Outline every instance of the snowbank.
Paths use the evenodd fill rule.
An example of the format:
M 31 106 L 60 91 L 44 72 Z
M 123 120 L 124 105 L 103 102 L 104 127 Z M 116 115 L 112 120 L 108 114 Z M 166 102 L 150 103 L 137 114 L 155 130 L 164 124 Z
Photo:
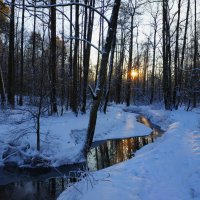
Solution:
M 150 117 L 152 121 L 166 128 L 166 133 L 160 138 L 155 141 L 155 142 L 144 147 L 137 152 L 135 157 L 127 161 L 94 173 L 89 173 L 89 177 L 69 188 L 60 195 L 58 199 L 61 200 L 79 200 L 77 199 L 86 200 L 94 199 L 97 200 L 108 200 L 112 199 L 119 200 L 123 199 L 128 200 L 179 200 L 200 200 L 200 115 L 199 111 L 187 112 L 183 110 L 173 111 L 153 110 L 148 107 L 143 107 L 137 108 L 133 107 L 130 109 L 138 109 Z
M 24 160 L 28 163 L 28 159 L 35 157 L 40 157 L 47 162 L 48 165 L 55 166 L 59 166 L 65 164 L 70 164 L 78 162 L 82 162 L 83 159 L 80 154 L 84 144 L 89 118 L 89 112 L 85 115 L 80 114 L 77 118 L 72 112 L 67 112 L 62 116 L 57 116 L 41 117 L 41 152 L 36 152 L 36 139 L 35 122 L 30 113 L 23 110 L 16 110 L 1 112 L 0 114 L 0 118 L 2 118 L 0 126 L 0 165 L 4 165 L 5 162 L 10 161 L 14 162 L 21 166 L 25 165 Z M 95 134 L 95 141 L 114 138 L 123 138 L 150 134 L 151 130 L 140 123 L 136 122 L 136 114 L 132 113 L 125 113 L 120 106 L 118 107 L 109 107 L 106 115 L 103 113 L 98 112 L 98 117 Z M 12 157 L 8 155 L 12 153 Z

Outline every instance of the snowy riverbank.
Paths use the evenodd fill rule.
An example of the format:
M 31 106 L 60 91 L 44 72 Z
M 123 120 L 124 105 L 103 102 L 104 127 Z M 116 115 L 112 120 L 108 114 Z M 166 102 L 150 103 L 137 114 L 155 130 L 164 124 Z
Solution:
M 69 188 L 59 196 L 58 200 L 79 200 L 77 199 L 86 200 L 94 199 L 97 200 L 108 200 L 112 199 L 119 200 L 123 199 L 128 200 L 193 200 L 191 199 L 200 200 L 200 110 L 195 110 L 191 112 L 187 112 L 182 109 L 175 111 L 167 111 L 150 109 L 150 107 L 134 107 L 130 108 L 144 113 L 155 123 L 159 125 L 167 131 L 162 137 L 157 139 L 155 142 L 144 147 L 137 152 L 135 157 L 127 161 L 99 171 L 90 174 L 91 180 L 85 179 Z
M 25 109 L 21 110 L 16 110 L 1 112 L 0 115 L 1 120 L 0 127 L 0 165 L 4 165 L 6 162 L 11 161 L 21 166 L 24 166 L 24 161 L 39 156 L 49 161 L 51 166 L 57 166 L 74 163 L 82 161 L 82 158 L 80 154 L 84 144 L 86 131 L 89 119 L 89 112 L 85 115 L 79 114 L 78 118 L 71 112 L 67 112 L 62 116 L 57 116 L 41 117 L 41 148 L 40 155 L 36 150 L 36 131 L 34 128 L 34 119 L 30 116 L 30 112 L 26 112 Z M 151 129 L 136 121 L 136 114 L 132 113 L 127 113 L 122 110 L 123 106 L 113 106 L 108 108 L 107 114 L 101 113 L 99 111 L 94 141 L 112 138 L 123 138 L 144 135 L 148 135 L 151 131 Z M 5 156 L 8 148 L 12 149 L 11 156 L 9 154 Z

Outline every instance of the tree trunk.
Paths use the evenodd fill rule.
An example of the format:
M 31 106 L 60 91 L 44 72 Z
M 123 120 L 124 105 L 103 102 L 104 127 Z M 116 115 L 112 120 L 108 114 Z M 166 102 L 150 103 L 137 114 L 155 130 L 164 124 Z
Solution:
M 146 87 L 147 83 L 146 85 L 147 79 L 146 81 L 147 77 L 147 73 L 149 64 L 149 48 L 150 48 L 149 46 L 150 42 L 150 38 L 148 38 L 148 39 L 144 55 L 144 65 L 143 80 L 143 85 L 142 89 L 144 97 L 145 95 L 146 91 Z
M 110 90 L 111 84 L 111 80 L 113 69 L 114 55 L 115 51 L 116 39 L 116 34 L 114 33 L 112 44 L 112 46 L 110 58 L 109 70 L 108 81 L 107 89 L 105 98 L 104 109 L 104 113 L 106 114 L 107 105 L 108 103 Z
M 9 49 L 8 66 L 8 97 L 7 95 L 8 101 L 13 108 L 15 104 L 15 74 L 14 57 L 14 52 L 15 44 L 14 46 L 15 29 L 15 21 L 14 23 L 15 15 L 15 0 L 12 0 L 11 5 L 10 25 L 9 40 Z
M 129 106 L 130 105 L 131 89 L 131 76 L 132 64 L 133 44 L 133 19 L 134 15 L 132 13 L 131 18 L 131 30 L 130 37 L 129 52 L 128 70 L 127 73 L 127 80 L 126 95 L 126 106 Z
M 70 106 L 71 109 L 72 107 L 73 101 L 72 94 L 73 96 L 72 91 L 73 91 L 72 88 L 72 70 L 73 64 L 72 49 L 72 43 L 73 45 L 72 39 L 70 39 L 69 56 L 69 73 L 68 77 L 69 81 L 68 86 L 68 99 Z M 72 8 L 72 4 L 70 7 L 70 21 L 72 22 L 73 21 L 73 17 L 72 13 L 73 9 Z M 72 38 L 72 33 L 73 35 L 72 28 L 72 23 L 71 23 L 70 24 L 70 38 Z M 67 104 L 67 110 L 68 108 L 68 102 Z M 71 4 L 73 1 L 74 0 L 71 0 Z
M 65 77 L 66 79 L 65 74 L 65 44 L 64 33 L 65 35 L 64 28 L 64 15 L 62 15 L 62 51 L 61 66 L 61 108 L 62 106 L 61 111 L 61 115 L 63 114 L 65 101 L 65 95 L 66 97 L 65 88 Z M 64 11 L 64 6 L 63 8 L 63 13 Z M 62 0 L 62 4 L 63 2 L 63 0 Z
M 36 9 L 34 6 L 33 26 L 32 41 L 32 56 L 31 61 L 33 73 L 31 74 L 32 78 L 32 93 L 30 99 L 31 102 L 32 100 L 32 95 L 35 95 L 36 82 L 35 80 L 36 72 L 35 61 L 36 47 L 35 49 L 36 44 L 35 46 L 36 40 Z M 34 5 L 35 7 L 36 5 L 36 0 L 32 0 Z
M 122 103 L 121 102 L 121 96 L 122 80 L 122 70 L 124 61 L 125 51 L 125 38 L 123 32 L 123 27 L 121 27 L 121 36 L 120 55 L 119 62 L 116 67 L 115 74 L 115 102 L 118 104 Z
M 84 76 L 83 81 L 83 95 L 82 100 L 83 98 L 82 105 L 82 112 L 85 113 L 86 111 L 86 100 L 87 94 L 88 78 L 89 66 L 90 56 L 90 52 L 91 46 L 92 45 L 88 44 L 91 43 L 93 27 L 94 15 L 94 10 L 93 12 L 90 8 L 89 17 L 88 27 L 87 36 L 87 41 L 90 42 L 86 44 L 85 45 L 84 55 L 83 72 Z M 90 5 L 94 7 L 95 5 L 95 0 L 91 0 Z
M 99 67 L 100 56 L 100 52 L 98 50 L 97 63 L 96 67 L 95 80 L 95 87 L 96 87 L 98 75 Z M 101 44 L 101 40 L 102 34 L 101 35 L 102 31 L 102 18 L 100 17 L 99 34 L 98 47 L 99 50 L 101 45 L 103 46 L 103 44 Z
M 5 90 L 4 79 L 2 70 L 3 66 L 3 56 L 4 52 L 3 49 L 4 51 L 3 47 L 3 43 L 2 45 L 2 49 L 0 49 L 1 51 L 1 55 L 0 70 L 0 87 L 1 101 L 1 105 L 4 106 L 5 100 Z
M 119 9 L 121 2 L 121 0 L 115 0 L 114 3 L 113 9 L 112 11 L 110 23 L 108 29 L 107 36 L 104 48 L 103 47 L 103 51 L 100 69 L 96 87 L 95 92 L 96 98 L 94 99 L 90 113 L 89 125 L 88 125 L 86 142 L 84 146 L 83 152 L 86 158 L 87 154 L 87 153 L 91 146 L 94 135 L 97 117 L 97 113 L 98 109 L 101 99 L 105 82 L 106 78 L 107 69 L 107 65 L 112 42 L 114 35 L 115 33 L 116 35 L 117 22 Z
M 184 34 L 183 43 L 181 55 L 181 59 L 180 68 L 178 76 L 178 78 L 179 92 L 181 92 L 182 88 L 182 79 L 183 69 L 185 54 L 186 45 L 187 35 L 188 26 L 189 18 L 190 4 L 190 0 L 188 0 L 187 9 L 186 16 L 186 20 Z M 178 107 L 178 106 L 180 102 L 180 101 L 181 100 L 177 101 L 177 103 L 176 107 Z
M 52 113 L 56 113 L 57 111 L 56 93 L 56 7 L 52 6 L 51 9 L 51 14 L 50 18 L 51 24 L 51 39 L 50 43 L 51 55 L 50 61 L 51 79 L 51 99 Z M 51 0 L 51 5 L 56 4 L 56 0 Z
M 154 99 L 154 85 L 155 85 L 154 81 L 155 83 L 154 78 L 155 71 L 156 57 L 156 45 L 157 29 L 157 25 L 155 25 L 156 27 L 154 29 L 154 33 L 153 48 L 153 61 L 152 66 L 151 81 L 151 93 L 150 100 L 150 104 L 152 104 Z
M 175 48 L 174 65 L 174 82 L 173 99 L 173 104 L 176 110 L 178 107 L 176 105 L 177 97 L 178 81 L 178 73 L 179 65 L 178 67 L 179 53 L 179 34 L 180 22 L 180 18 L 181 4 L 181 0 L 179 0 L 178 5 L 178 16 L 176 30 L 176 43 Z
M 163 0 L 163 86 L 164 102 L 166 111 L 171 109 L 171 58 L 170 41 L 170 33 L 169 18 L 168 13 L 169 15 L 169 10 L 168 0 Z
M 77 88 L 78 74 L 78 56 L 79 42 L 78 37 L 79 39 L 79 5 L 76 5 L 75 20 L 75 40 L 74 51 L 73 68 L 73 86 L 72 99 L 73 99 L 72 106 L 72 110 L 77 116 L 78 111 L 77 109 L 78 105 L 77 92 L 78 92 Z M 76 0 L 76 3 L 79 3 L 79 0 Z
M 196 101 L 196 91 L 198 88 L 196 86 L 196 82 L 198 82 L 198 70 L 195 70 L 198 68 L 197 65 L 198 50 L 198 46 L 197 31 L 197 7 L 196 0 L 194 0 L 195 2 L 194 8 L 195 12 L 194 27 L 195 31 L 194 29 L 194 57 L 193 62 L 194 64 L 192 74 L 193 76 L 192 81 L 193 79 L 192 83 L 192 87 L 194 91 L 193 92 L 193 107 L 196 107 L 197 102 Z
M 21 32 L 21 50 L 20 65 L 21 63 L 20 72 L 20 92 L 19 105 L 22 106 L 23 104 L 23 85 L 24 81 L 23 83 L 24 65 L 24 47 L 23 49 L 24 45 L 24 13 L 25 9 L 24 4 L 25 4 L 25 0 L 23 0 L 22 3 L 23 8 L 22 11 L 22 17 Z

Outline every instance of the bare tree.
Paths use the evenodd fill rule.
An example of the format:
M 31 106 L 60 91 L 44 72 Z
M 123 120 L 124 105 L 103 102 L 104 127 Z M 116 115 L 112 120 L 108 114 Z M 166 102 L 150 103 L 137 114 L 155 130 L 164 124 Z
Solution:
M 156 10 L 151 10 L 151 13 L 150 13 L 153 19 L 153 24 L 152 24 L 154 32 L 153 30 L 153 59 L 152 64 L 151 81 L 151 86 L 150 84 L 151 89 L 150 100 L 150 104 L 152 104 L 154 99 L 155 87 L 155 74 L 156 60 L 156 56 L 157 40 L 158 24 L 159 9 L 159 5 L 157 4 L 156 6 Z
M 110 90 L 111 84 L 111 79 L 113 71 L 113 65 L 115 52 L 116 40 L 116 35 L 114 32 L 114 35 L 112 43 L 111 53 L 110 57 L 109 70 L 107 85 L 106 90 L 105 98 L 104 109 L 104 113 L 106 114 L 107 105 L 108 103 Z
M 126 95 L 126 106 L 129 106 L 130 104 L 131 88 L 131 74 L 133 59 L 133 32 L 134 26 L 133 21 L 135 13 L 135 7 L 132 7 L 133 11 L 131 13 L 131 19 L 130 34 L 129 52 L 128 64 L 127 77 Z
M 72 110 L 77 116 L 78 110 L 77 111 L 78 104 L 78 96 L 77 92 L 78 92 L 77 88 L 78 74 L 78 57 L 79 43 L 79 39 L 78 41 L 79 35 L 79 5 L 76 5 L 75 16 L 75 41 L 74 50 L 73 67 L 73 90 L 71 98 L 72 98 Z M 79 3 L 79 0 L 76 0 L 76 3 Z
M 179 0 L 178 3 L 178 16 L 176 28 L 176 41 L 175 48 L 174 65 L 174 82 L 173 99 L 173 104 L 176 109 L 177 109 L 177 103 L 176 105 L 177 98 L 178 82 L 178 77 L 179 61 L 178 63 L 179 59 L 179 39 L 180 25 L 180 21 L 181 5 L 181 0 Z M 180 95 L 178 95 L 178 98 L 180 98 Z
M 178 81 L 179 93 L 182 89 L 182 85 L 183 79 L 182 81 L 183 75 L 184 64 L 185 54 L 186 45 L 187 35 L 188 28 L 189 18 L 190 4 L 190 0 L 188 0 L 187 6 L 186 19 L 184 30 L 183 47 L 182 45 L 181 58 L 180 67 L 178 75 Z M 180 97 L 177 102 L 176 108 L 177 107 L 178 107 L 180 103 Z
M 55 113 L 57 112 L 56 94 L 56 7 L 52 6 L 51 9 L 51 14 L 50 18 L 51 24 L 50 23 L 51 29 L 51 38 L 50 45 L 51 55 L 50 60 L 51 84 L 51 100 L 52 112 Z M 56 0 L 51 0 L 51 5 L 56 4 Z
M 85 48 L 84 47 L 83 64 L 83 72 L 84 76 L 83 81 L 83 91 L 82 104 L 82 108 L 81 110 L 84 114 L 86 111 L 86 98 L 88 82 L 89 63 L 90 55 L 90 51 L 91 47 L 90 43 L 91 43 L 93 29 L 94 15 L 94 11 L 90 9 L 89 14 L 88 24 L 87 31 L 87 42 L 84 46 Z M 95 0 L 90 0 L 90 5 L 94 7 L 95 5 Z M 85 23 L 87 22 L 86 20 Z M 86 24 L 85 27 L 86 29 Z
M 170 33 L 169 13 L 169 4 L 168 0 L 163 0 L 163 29 L 162 31 L 163 49 L 162 55 L 163 53 L 163 89 L 164 99 L 165 109 L 169 110 L 170 108 L 171 110 L 171 56 Z
M 115 69 L 114 79 L 115 97 L 115 102 L 120 105 L 122 97 L 121 99 L 122 82 L 123 68 L 125 58 L 125 54 L 126 38 L 127 34 L 125 30 L 129 28 L 126 27 L 128 26 L 127 23 L 129 16 L 124 14 L 127 12 L 124 12 L 126 11 L 122 12 L 119 18 L 120 32 L 121 30 L 120 37 L 122 38 L 118 39 L 120 42 L 119 49 L 120 50 L 116 50 L 116 61 L 117 61 Z M 119 57 L 117 60 L 117 53 L 119 51 Z M 123 10 L 123 6 L 122 9 Z
M 194 92 L 193 90 L 193 107 L 196 107 L 197 103 L 196 94 L 197 87 L 194 85 L 196 85 L 195 82 L 198 82 L 198 78 L 197 73 L 198 75 L 197 66 L 198 50 L 198 46 L 197 29 L 197 4 L 196 0 L 194 0 L 194 16 L 195 14 L 194 21 L 194 56 L 193 61 L 194 65 L 192 73 L 193 77 L 193 84 L 192 84 Z
M 23 88 L 24 82 L 23 78 L 24 80 L 23 74 L 24 76 L 24 19 L 25 5 L 24 7 L 25 3 L 25 0 L 23 0 L 22 3 L 22 8 L 23 6 L 22 13 L 22 17 L 21 32 L 21 50 L 20 65 L 21 63 L 20 72 L 20 92 L 19 105 L 22 106 L 23 104 Z
M 8 97 L 7 95 L 8 101 L 13 108 L 15 104 L 15 73 L 14 52 L 15 46 L 14 42 L 15 32 L 15 0 L 12 0 L 11 5 L 10 25 L 9 40 L 9 49 L 8 66 L 8 90 L 7 88 Z
M 95 89 L 95 93 L 92 106 L 90 113 L 89 125 L 88 125 L 86 142 L 83 150 L 85 156 L 87 156 L 87 153 L 89 149 L 91 146 L 94 135 L 97 117 L 97 113 L 98 109 L 101 99 L 105 82 L 106 78 L 107 69 L 107 65 L 112 42 L 113 38 L 116 33 L 117 24 L 119 8 L 121 3 L 121 0 L 115 0 L 108 29 L 105 45 L 104 44 L 100 69 L 96 87 Z

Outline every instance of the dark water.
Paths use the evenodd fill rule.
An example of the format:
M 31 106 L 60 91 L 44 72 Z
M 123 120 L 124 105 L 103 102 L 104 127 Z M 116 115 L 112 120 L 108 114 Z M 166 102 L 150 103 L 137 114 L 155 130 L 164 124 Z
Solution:
M 145 145 L 154 141 L 155 136 L 152 133 L 152 135 L 144 137 L 137 137 L 125 139 L 117 139 L 109 140 L 103 144 L 95 148 L 91 149 L 90 153 L 88 156 L 88 166 L 90 170 L 90 171 L 94 171 L 105 168 L 124 161 L 134 156 L 134 152 L 135 152 L 139 149 Z
M 34 169 L 21 169 L 14 167 L 0 168 L 0 200 L 52 200 L 56 199 L 61 192 L 66 188 L 69 182 L 77 181 L 74 177 L 81 177 L 86 166 L 86 163 L 67 166 L 63 166 L 58 168 Z M 137 121 L 139 121 L 152 129 L 152 133 L 147 136 L 127 138 L 128 139 L 115 139 L 104 141 L 94 143 L 93 147 L 88 155 L 87 164 L 90 171 L 94 171 L 105 168 L 124 161 L 134 156 L 134 152 L 136 151 L 145 145 L 154 141 L 154 139 L 161 135 L 162 135 L 163 131 L 157 126 L 153 124 L 148 120 L 144 117 L 140 116 Z M 65 178 L 62 177 L 65 175 Z
M 72 177 L 78 177 L 80 172 L 85 169 L 85 163 L 81 163 L 83 164 L 78 164 L 59 167 L 59 168 L 25 169 L 21 169 L 13 167 L 0 168 L 0 200 L 54 200 L 67 186 L 71 182 L 75 181 Z
M 88 166 L 91 172 L 92 171 L 96 171 L 113 165 L 124 161 L 134 156 L 134 152 L 141 148 L 145 145 L 153 142 L 155 139 L 163 134 L 163 132 L 160 127 L 152 123 L 146 118 L 142 116 L 138 116 L 138 121 L 146 125 L 147 126 L 152 129 L 152 131 L 150 135 L 145 136 L 135 137 L 123 139 L 114 139 L 108 140 L 94 148 L 91 149 L 89 154 L 88 155 Z
M 66 185 L 66 181 L 64 181 L 64 178 L 52 178 L 42 181 L 34 181 L 30 179 L 31 180 L 23 181 L 18 181 L 5 185 L 0 186 L 0 199 L 3 200 L 41 200 L 39 199 L 48 200 L 53 200 L 65 189 Z

